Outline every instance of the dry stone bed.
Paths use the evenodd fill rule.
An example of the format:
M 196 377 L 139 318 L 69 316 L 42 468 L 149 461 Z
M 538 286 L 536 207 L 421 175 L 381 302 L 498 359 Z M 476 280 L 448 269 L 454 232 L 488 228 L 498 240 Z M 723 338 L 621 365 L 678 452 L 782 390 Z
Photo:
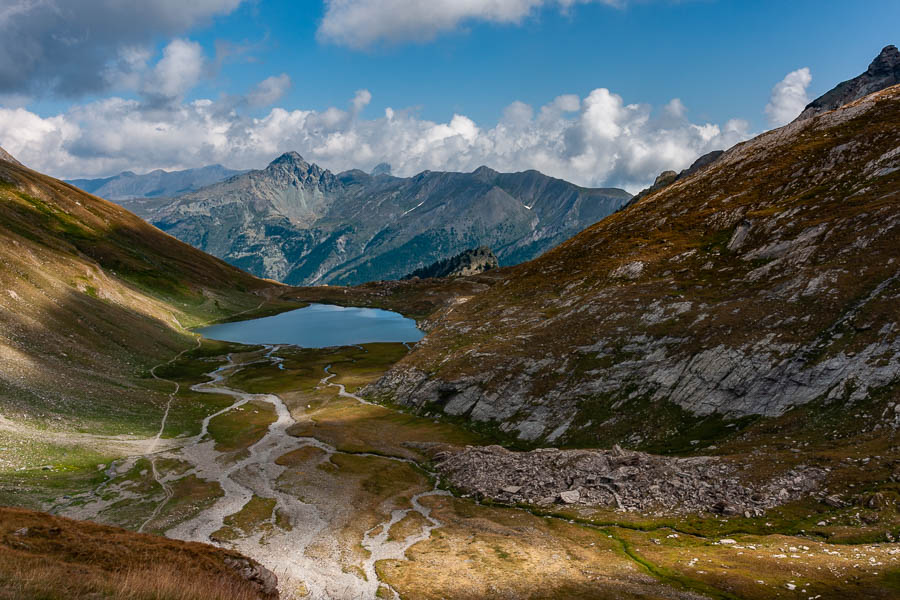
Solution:
M 816 467 L 798 466 L 763 484 L 754 485 L 740 480 L 739 467 L 715 457 L 667 457 L 625 450 L 615 445 L 612 450 L 577 450 L 539 449 L 528 452 L 513 452 L 499 446 L 469 447 L 460 450 L 440 452 L 434 458 L 437 469 L 452 485 L 474 496 L 509 503 L 526 503 L 546 506 L 554 503 L 589 506 L 609 506 L 627 510 L 678 512 L 711 512 L 729 515 L 759 516 L 767 509 L 813 494 L 821 487 L 827 471 Z

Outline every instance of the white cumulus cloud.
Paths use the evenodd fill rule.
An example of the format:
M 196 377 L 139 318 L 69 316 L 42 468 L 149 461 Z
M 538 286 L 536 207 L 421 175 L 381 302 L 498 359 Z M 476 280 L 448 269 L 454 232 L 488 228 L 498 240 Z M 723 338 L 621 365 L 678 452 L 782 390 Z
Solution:
M 196 86 L 204 71 L 206 60 L 203 50 L 198 43 L 188 40 L 175 39 L 164 48 L 162 57 L 144 81 L 142 91 L 145 96 L 162 100 L 169 101 L 182 98 L 189 90 Z
M 809 68 L 805 67 L 789 73 L 778 83 L 772 89 L 770 100 L 765 109 L 770 124 L 774 126 L 781 126 L 791 121 L 799 115 L 810 101 L 806 92 L 812 78 Z
M 326 0 L 326 10 L 318 30 L 318 36 L 322 40 L 354 48 L 364 48 L 380 42 L 429 41 L 441 33 L 455 29 L 471 21 L 483 21 L 505 24 L 519 24 L 543 6 L 554 6 L 564 11 L 576 4 L 594 2 L 617 6 L 624 3 L 620 0 L 375 0 Z
M 269 106 L 281 99 L 291 86 L 291 79 L 285 72 L 277 76 L 272 76 L 265 79 L 258 84 L 247 96 L 248 103 L 252 106 L 258 107 Z
M 355 168 L 369 169 L 381 162 L 391 163 L 394 174 L 406 176 L 426 170 L 471 171 L 483 164 L 502 171 L 536 170 L 586 186 L 618 186 L 635 192 L 650 183 L 662 170 L 685 168 L 702 153 L 725 148 L 749 137 L 748 123 L 735 119 L 722 124 L 691 122 L 681 101 L 673 101 L 655 112 L 646 104 L 630 104 L 608 89 L 598 87 L 583 98 L 564 94 L 537 108 L 521 102 L 510 103 L 498 124 L 482 126 L 463 114 L 455 114 L 445 121 L 425 120 L 409 109 L 386 108 L 382 116 L 366 120 L 359 113 L 373 98 L 367 90 L 358 91 L 345 109 L 334 107 L 323 110 L 287 110 L 278 106 L 257 119 L 240 113 L 239 106 L 227 99 L 183 101 L 155 104 L 115 97 L 75 106 L 56 116 L 42 117 L 23 109 L 0 109 L 0 144 L 25 164 L 58 177 L 104 176 L 126 170 L 144 172 L 155 168 L 176 169 L 219 163 L 238 168 L 261 167 L 280 153 L 293 150 L 333 171 Z M 178 93 L 183 89 L 177 76 L 166 93 Z

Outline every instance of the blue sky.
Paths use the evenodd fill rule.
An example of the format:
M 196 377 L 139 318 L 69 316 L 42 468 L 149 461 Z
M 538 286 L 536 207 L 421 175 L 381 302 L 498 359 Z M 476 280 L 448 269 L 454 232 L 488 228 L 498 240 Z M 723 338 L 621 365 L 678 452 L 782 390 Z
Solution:
M 682 168 L 703 151 L 728 145 L 780 123 L 765 111 L 775 85 L 796 69 L 809 69 L 793 78 L 793 94 L 779 113 L 789 115 L 801 100 L 811 99 L 863 70 L 883 46 L 897 42 L 900 2 L 809 2 L 518 0 L 416 2 L 412 0 L 199 0 L 185 9 L 172 0 L 147 0 L 142 15 L 108 11 L 103 0 L 83 0 L 76 24 L 55 20 L 25 0 L 10 0 L 0 14 L 0 78 L 0 145 L 30 164 L 61 176 L 100 175 L 127 169 L 178 168 L 220 162 L 237 167 L 259 167 L 280 151 L 296 150 L 329 168 L 370 167 L 384 158 L 404 175 L 426 168 L 467 169 L 483 162 L 502 169 L 536 168 L 588 185 L 640 186 L 664 168 Z M 568 94 L 561 114 L 539 119 L 543 107 Z M 19 47 L 39 47 L 36 56 L 17 56 Z M 271 77 L 263 94 L 257 86 Z
M 258 43 L 257 63 L 234 64 L 225 69 L 229 91 L 237 93 L 256 79 L 258 70 L 289 73 L 296 84 L 282 104 L 321 109 L 346 103 L 356 89 L 367 88 L 373 93 L 372 108 L 420 106 L 424 117 L 438 120 L 460 111 L 478 122 L 498 119 L 504 107 L 516 99 L 538 106 L 562 93 L 585 94 L 596 87 L 607 87 L 630 101 L 660 105 L 677 96 L 701 118 L 719 121 L 739 115 L 760 128 L 765 126 L 764 108 L 772 86 L 788 72 L 804 66 L 812 70 L 811 98 L 820 95 L 839 81 L 858 75 L 885 44 L 900 42 L 900 1 L 868 1 L 863 4 L 802 1 L 751 1 L 640 2 L 616 8 L 601 4 L 576 5 L 566 15 L 548 6 L 520 25 L 471 22 L 428 43 L 389 43 L 359 51 L 316 41 L 315 32 L 323 13 L 323 3 L 313 0 L 294 2 L 281 0 L 246 5 L 195 37 L 208 47 L 222 37 L 237 42 Z

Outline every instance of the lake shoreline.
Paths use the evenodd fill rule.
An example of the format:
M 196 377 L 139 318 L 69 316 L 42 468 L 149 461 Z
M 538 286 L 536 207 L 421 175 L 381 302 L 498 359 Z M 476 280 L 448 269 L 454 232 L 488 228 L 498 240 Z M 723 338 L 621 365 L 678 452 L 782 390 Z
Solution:
M 255 319 L 214 324 L 193 331 L 209 339 L 252 345 L 271 344 L 287 344 L 307 348 L 321 348 L 383 342 L 416 343 L 426 335 L 416 325 L 415 321 L 393 311 L 373 308 L 349 307 L 327 304 L 312 303 L 305 307 Z

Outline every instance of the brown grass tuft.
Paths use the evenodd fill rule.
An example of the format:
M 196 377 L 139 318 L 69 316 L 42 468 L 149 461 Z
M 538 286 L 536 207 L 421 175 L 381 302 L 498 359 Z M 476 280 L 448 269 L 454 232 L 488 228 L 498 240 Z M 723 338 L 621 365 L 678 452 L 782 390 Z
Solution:
M 226 564 L 226 559 L 243 559 L 238 553 L 203 544 L 177 541 L 155 536 L 133 533 L 117 528 L 66 519 L 32 511 L 0 507 L 0 600 L 110 599 L 123 600 L 260 600 L 264 597 L 255 586 Z

